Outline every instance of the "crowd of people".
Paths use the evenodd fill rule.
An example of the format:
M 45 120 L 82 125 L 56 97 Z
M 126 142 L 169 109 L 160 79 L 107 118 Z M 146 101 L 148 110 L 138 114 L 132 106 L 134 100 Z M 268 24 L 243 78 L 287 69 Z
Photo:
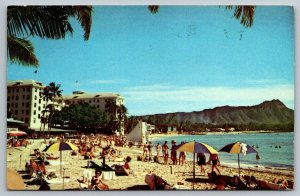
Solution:
M 163 164 L 181 165 L 185 165 L 184 164 L 186 160 L 186 152 L 182 151 L 181 150 L 178 154 L 176 148 L 177 150 L 178 144 L 177 146 L 176 141 L 172 140 L 171 143 L 171 148 L 169 148 L 168 143 L 168 141 L 165 141 L 162 146 L 158 143 L 155 146 L 156 152 L 156 156 L 158 157 L 162 156 L 163 160 Z M 219 154 L 210 154 L 210 157 L 208 161 L 206 161 L 206 155 L 203 153 L 197 153 L 197 157 L 196 162 L 200 167 L 200 173 L 206 175 L 205 165 L 210 164 L 211 164 L 211 172 L 215 171 L 216 170 L 220 175 L 221 173 L 219 169 L 218 166 L 220 166 L 220 161 L 218 155 Z M 144 146 L 144 151 L 143 156 L 148 153 L 152 151 L 145 147 L 149 147 L 151 143 L 146 143 Z M 181 142 L 182 145 L 185 142 Z M 171 160 L 170 162 L 168 161 Z

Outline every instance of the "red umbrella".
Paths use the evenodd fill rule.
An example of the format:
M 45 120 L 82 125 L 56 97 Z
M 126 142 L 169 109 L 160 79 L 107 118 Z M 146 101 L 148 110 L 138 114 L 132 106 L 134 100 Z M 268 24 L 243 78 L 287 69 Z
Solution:
M 12 131 L 7 132 L 8 136 L 23 136 L 27 135 L 27 133 L 23 131 L 16 130 L 12 130 Z

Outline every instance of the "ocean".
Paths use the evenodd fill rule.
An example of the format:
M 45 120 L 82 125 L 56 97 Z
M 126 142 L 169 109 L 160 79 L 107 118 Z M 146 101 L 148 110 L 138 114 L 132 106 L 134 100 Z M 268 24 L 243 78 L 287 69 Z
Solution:
M 151 141 L 155 144 L 159 143 L 162 145 L 164 141 L 168 141 L 169 147 L 171 147 L 171 141 L 175 140 L 178 145 L 183 141 L 187 142 L 195 140 L 195 141 L 205 143 L 211 146 L 217 150 L 219 150 L 224 146 L 230 143 L 237 142 L 237 141 L 249 144 L 249 145 L 254 147 L 258 152 L 261 160 L 256 161 L 256 154 L 250 154 L 244 155 L 240 154 L 240 158 L 241 168 L 254 167 L 265 167 L 281 169 L 294 169 L 294 132 L 289 132 L 287 133 L 260 133 L 222 134 L 193 135 L 178 135 L 162 137 L 152 138 Z M 219 152 L 219 158 L 222 165 L 233 167 L 237 167 L 237 154 L 231 154 L 224 152 Z M 192 153 L 187 153 L 187 158 L 191 160 L 193 156 Z M 209 159 L 209 155 L 207 153 L 206 157 Z

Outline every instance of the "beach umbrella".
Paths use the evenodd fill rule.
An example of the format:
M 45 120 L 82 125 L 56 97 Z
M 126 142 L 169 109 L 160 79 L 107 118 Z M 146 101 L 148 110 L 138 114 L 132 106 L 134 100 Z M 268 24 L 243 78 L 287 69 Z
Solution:
M 234 142 L 236 143 L 231 143 L 226 145 L 219 150 L 220 151 L 226 152 L 232 154 L 238 154 L 238 166 L 239 178 L 240 176 L 240 154 L 244 154 L 244 155 L 252 153 L 258 153 L 254 148 L 249 145 L 245 143 L 239 142 Z
M 218 154 L 218 151 L 217 151 L 212 147 L 207 144 L 194 141 L 190 142 L 188 142 L 182 143 L 177 146 L 176 146 L 175 150 L 177 151 L 181 151 L 193 153 L 193 189 L 194 189 L 195 171 L 195 153 L 205 153 L 214 154 Z
M 7 182 L 6 181 L 7 185 L 7 189 L 10 190 L 25 190 L 26 188 L 25 189 L 25 184 L 23 179 L 17 171 L 11 169 L 7 169 L 6 173 L 7 177 L 6 176 Z
M 28 134 L 27 133 L 23 131 L 16 130 L 12 130 L 8 132 L 7 131 L 8 136 L 16 137 L 20 136 L 24 136 Z
M 43 152 L 58 152 L 59 150 L 60 154 L 60 174 L 62 177 L 62 151 L 69 150 L 76 150 L 74 151 L 78 150 L 78 147 L 75 145 L 69 142 L 68 142 L 61 141 L 54 143 L 50 145 L 43 150 Z

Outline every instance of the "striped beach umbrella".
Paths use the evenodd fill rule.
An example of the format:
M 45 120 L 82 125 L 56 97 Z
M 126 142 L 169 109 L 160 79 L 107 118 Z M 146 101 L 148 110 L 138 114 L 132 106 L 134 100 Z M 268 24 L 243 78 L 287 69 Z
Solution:
M 60 154 L 60 174 L 62 177 L 62 151 L 69 150 L 76 150 L 74 151 L 78 150 L 78 147 L 75 145 L 69 142 L 59 141 L 61 142 L 57 142 L 50 145 L 46 147 L 43 151 L 44 152 L 58 152 L 59 150 Z
M 188 142 L 179 144 L 176 148 L 175 147 L 176 151 L 181 151 L 193 153 L 193 189 L 194 189 L 195 171 L 195 153 L 205 153 L 214 154 L 218 154 L 218 151 L 217 151 L 212 147 L 207 144 L 194 141 L 190 142 Z
M 258 153 L 254 148 L 249 145 L 245 143 L 239 142 L 234 142 L 236 143 L 231 143 L 226 145 L 219 150 L 220 151 L 226 152 L 232 154 L 238 154 L 238 164 L 239 178 L 240 176 L 240 154 L 244 154 L 244 155 L 252 153 Z

